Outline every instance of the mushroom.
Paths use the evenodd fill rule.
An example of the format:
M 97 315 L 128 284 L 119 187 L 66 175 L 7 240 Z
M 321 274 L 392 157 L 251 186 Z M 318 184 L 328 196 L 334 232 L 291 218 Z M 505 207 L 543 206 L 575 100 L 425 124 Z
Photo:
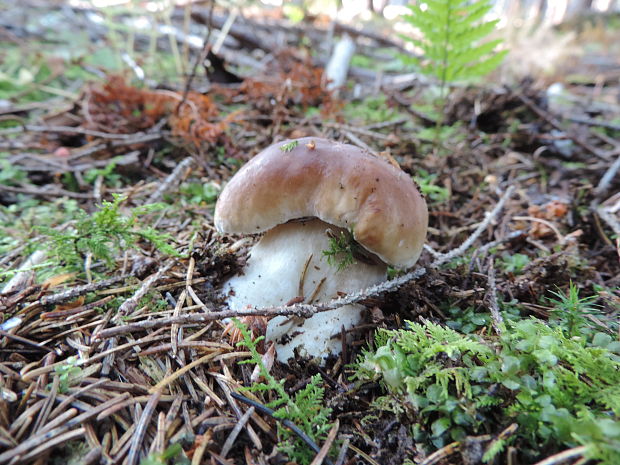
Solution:
M 415 264 L 422 250 L 427 230 L 428 214 L 426 203 L 409 175 L 386 161 L 354 146 L 318 138 L 307 137 L 273 144 L 254 157 L 233 176 L 221 193 L 215 208 L 215 225 L 219 232 L 244 234 L 265 233 L 251 249 L 248 261 L 243 273 L 232 277 L 222 286 L 231 309 L 285 305 L 291 301 L 320 302 L 335 298 L 341 293 L 355 292 L 385 280 L 388 264 L 401 269 Z M 341 333 L 362 322 L 362 306 L 349 305 L 334 310 L 318 313 L 304 320 L 280 316 L 271 319 L 267 325 L 266 340 L 276 342 L 277 359 L 284 362 L 294 355 L 295 348 L 304 356 L 325 358 L 330 354 L 338 354 L 342 348 Z M 325 254 L 334 236 L 354 239 L 353 248 L 364 253 L 356 255 L 354 263 L 343 268 L 329 264 Z

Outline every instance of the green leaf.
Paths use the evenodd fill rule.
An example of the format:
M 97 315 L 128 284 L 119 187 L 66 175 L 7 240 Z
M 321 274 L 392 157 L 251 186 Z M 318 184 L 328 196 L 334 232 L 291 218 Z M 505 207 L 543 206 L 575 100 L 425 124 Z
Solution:
M 451 425 L 451 419 L 443 417 L 433 422 L 431 426 L 432 435 L 435 437 L 441 436 Z
M 502 365 L 501 369 L 504 374 L 508 375 L 512 375 L 519 371 L 521 364 L 521 360 L 517 357 L 508 355 L 503 358 Z
M 612 341 L 613 339 L 609 334 L 600 332 L 597 332 L 594 336 L 592 340 L 592 345 L 600 347 L 607 348 Z

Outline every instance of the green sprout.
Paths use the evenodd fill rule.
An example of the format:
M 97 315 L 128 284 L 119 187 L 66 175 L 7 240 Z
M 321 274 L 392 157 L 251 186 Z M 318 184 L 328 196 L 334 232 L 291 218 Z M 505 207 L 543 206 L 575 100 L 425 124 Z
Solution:
M 296 140 L 294 140 L 281 146 L 280 149 L 281 150 L 284 152 L 290 152 L 297 146 L 299 142 Z
M 342 271 L 355 262 L 354 254 L 357 246 L 356 242 L 354 241 L 352 232 L 349 231 L 345 232 L 341 230 L 339 234 L 329 238 L 329 249 L 322 251 L 323 255 L 327 257 L 327 261 L 330 266 L 334 266 L 338 268 L 338 271 Z

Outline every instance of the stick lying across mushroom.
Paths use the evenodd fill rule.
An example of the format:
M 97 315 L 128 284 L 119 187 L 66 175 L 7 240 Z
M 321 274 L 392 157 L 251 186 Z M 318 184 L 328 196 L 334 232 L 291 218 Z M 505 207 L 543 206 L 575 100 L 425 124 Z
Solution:
M 304 138 L 273 144 L 254 157 L 230 181 L 219 196 L 215 211 L 215 226 L 221 232 L 247 234 L 266 232 L 253 248 L 243 274 L 232 277 L 224 286 L 228 305 L 234 309 L 283 305 L 295 299 L 309 303 L 329 300 L 341 293 L 355 292 L 385 280 L 387 265 L 403 268 L 411 267 L 420 255 L 426 235 L 428 219 L 427 207 L 410 176 L 384 159 L 372 155 L 354 146 L 317 138 Z M 276 341 L 277 360 L 284 361 L 293 356 L 296 347 L 300 355 L 323 358 L 341 351 L 341 332 L 359 324 L 362 319 L 362 309 L 358 304 L 316 314 L 304 321 L 282 317 L 272 318 L 267 325 L 267 340 Z M 341 262 L 340 266 L 328 263 L 329 254 L 343 261 L 347 253 L 343 248 L 353 251 L 353 263 Z M 334 242 L 340 245 L 334 251 Z

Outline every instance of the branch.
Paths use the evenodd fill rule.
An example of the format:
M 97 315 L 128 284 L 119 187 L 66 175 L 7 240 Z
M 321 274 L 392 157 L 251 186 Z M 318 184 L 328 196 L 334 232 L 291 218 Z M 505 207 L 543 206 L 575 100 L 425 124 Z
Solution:
M 227 318 L 253 316 L 295 316 L 307 318 L 316 313 L 332 310 L 343 306 L 357 303 L 386 292 L 392 291 L 409 282 L 420 278 L 426 274 L 427 270 L 423 267 L 419 267 L 395 279 L 386 281 L 362 290 L 330 301 L 322 304 L 296 304 L 288 306 L 280 306 L 249 309 L 214 311 L 206 308 L 206 313 L 192 314 L 187 314 L 154 320 L 148 320 L 122 326 L 118 326 L 100 331 L 98 339 L 110 338 L 122 334 L 173 325 L 194 325 Z M 467 240 L 459 247 L 448 253 L 441 255 L 431 263 L 430 268 L 434 269 L 465 252 L 497 216 L 512 193 L 514 187 L 509 187 L 497 204 Z
M 182 176 L 185 175 L 186 169 L 192 166 L 194 160 L 190 157 L 187 157 L 179 163 L 158 188 L 149 198 L 146 203 L 154 203 L 160 200 L 165 192 L 167 192 L 173 185 L 177 184 Z
M 431 263 L 431 268 L 437 268 L 455 258 L 464 254 L 497 216 L 510 196 L 511 196 L 515 186 L 510 186 L 501 198 L 496 206 L 478 226 L 474 232 L 457 248 L 445 254 L 442 254 Z

